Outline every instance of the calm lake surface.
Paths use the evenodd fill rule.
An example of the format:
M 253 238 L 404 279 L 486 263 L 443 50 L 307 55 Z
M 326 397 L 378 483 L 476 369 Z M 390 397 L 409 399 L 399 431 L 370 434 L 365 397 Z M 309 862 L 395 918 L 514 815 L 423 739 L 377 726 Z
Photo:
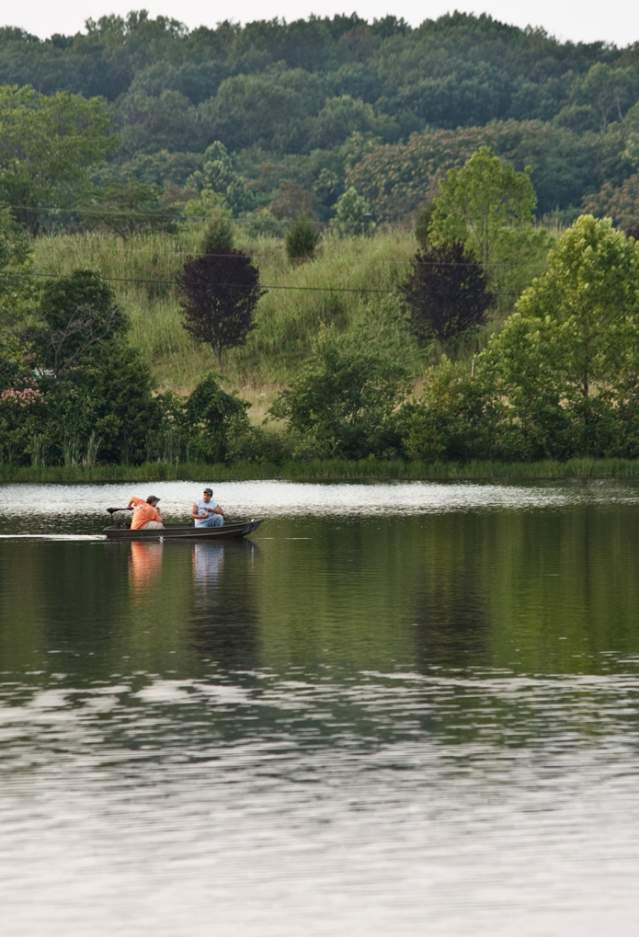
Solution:
M 249 482 L 217 485 L 215 494 L 230 514 L 268 517 L 251 540 L 225 544 L 108 544 L 101 537 L 106 507 L 125 503 L 131 494 L 157 494 L 167 517 L 183 517 L 203 484 L 160 483 L 149 486 L 0 486 L 0 864 L 2 933 L 8 937 L 249 937 L 580 937 L 635 934 L 639 908 L 639 487 L 612 483 L 530 486 L 436 485 L 312 485 Z

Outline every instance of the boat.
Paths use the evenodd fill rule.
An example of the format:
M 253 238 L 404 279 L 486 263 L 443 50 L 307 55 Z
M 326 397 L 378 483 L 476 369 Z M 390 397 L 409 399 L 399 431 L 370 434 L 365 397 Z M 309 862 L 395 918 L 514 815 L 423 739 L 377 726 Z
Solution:
M 137 541 L 186 541 L 184 540 L 213 541 L 243 537 L 255 531 L 262 522 L 261 518 L 229 522 L 220 527 L 196 527 L 192 525 L 172 526 L 156 529 L 144 529 L 132 530 L 126 527 L 111 526 L 104 529 L 107 540 L 120 542 Z

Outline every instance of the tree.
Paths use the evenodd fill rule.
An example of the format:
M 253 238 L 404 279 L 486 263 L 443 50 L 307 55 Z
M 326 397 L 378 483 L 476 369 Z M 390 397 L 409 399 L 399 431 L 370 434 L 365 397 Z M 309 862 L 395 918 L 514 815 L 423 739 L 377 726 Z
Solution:
M 596 193 L 585 198 L 583 204 L 585 211 L 600 216 L 608 216 L 623 228 L 627 229 L 639 225 L 639 173 L 635 173 L 626 179 L 619 187 L 608 182 Z
M 639 243 L 613 228 L 611 220 L 582 216 L 560 239 L 550 255 L 547 271 L 523 294 L 501 332 L 495 335 L 480 358 L 480 367 L 490 369 L 499 392 L 509 403 L 515 420 L 544 443 L 546 454 L 559 454 L 553 451 L 570 422 L 575 437 L 566 446 L 582 453 L 602 452 L 601 429 L 627 402 L 629 393 L 635 397 L 639 370 Z
M 116 303 L 113 292 L 97 273 L 89 270 L 78 270 L 68 276 L 50 281 L 44 287 L 39 305 L 41 324 L 36 331 L 36 343 L 43 366 L 58 375 L 70 369 L 94 362 L 98 359 L 103 360 L 114 340 L 122 338 L 128 327 L 128 320 Z
M 314 356 L 288 388 L 280 395 L 271 408 L 271 415 L 288 421 L 293 430 L 302 440 L 300 448 L 303 453 L 323 457 L 363 458 L 371 455 L 396 455 L 399 447 L 399 435 L 396 423 L 395 411 L 407 389 L 406 370 L 395 358 L 376 349 L 370 350 L 358 343 L 354 348 L 330 334 L 320 338 Z
M 415 236 L 420 248 L 424 251 L 428 250 L 429 244 L 429 230 L 432 219 L 433 210 L 433 206 L 432 202 L 426 202 L 417 210 L 415 221 Z
M 485 268 L 489 267 L 494 257 L 497 244 L 506 237 L 511 229 L 531 224 L 536 203 L 534 188 L 527 172 L 517 172 L 513 167 L 493 154 L 489 147 L 481 147 L 461 168 L 449 171 L 440 186 L 439 194 L 434 202 L 429 233 L 433 243 L 462 242 Z
M 43 287 L 37 309 L 39 320 L 30 332 L 32 343 L 28 368 L 15 368 L 4 397 L 2 409 L 13 460 L 50 464 L 93 463 L 98 457 L 107 462 L 141 461 L 146 457 L 148 437 L 156 431 L 159 414 L 151 394 L 151 375 L 137 350 L 128 345 L 126 333 L 128 324 L 107 284 L 93 271 L 75 271 L 72 275 L 48 281 Z
M 240 174 L 236 172 L 231 158 L 225 146 L 219 141 L 214 141 L 205 151 L 202 163 L 202 167 L 191 175 L 188 180 L 187 185 L 201 193 L 210 192 L 221 196 L 234 215 L 253 207 L 254 200 L 251 192 L 247 189 L 245 181 Z
M 305 118 L 319 108 L 324 98 L 323 78 L 302 69 L 287 69 L 278 65 L 252 74 L 237 74 L 222 81 L 215 97 L 200 105 L 199 111 L 203 127 L 208 131 L 209 138 L 216 137 L 232 150 L 255 146 L 261 146 L 274 152 L 299 151 L 304 138 Z
M 270 206 L 271 213 L 278 219 L 291 221 L 302 215 L 311 218 L 316 216 L 314 195 L 299 184 L 286 179 L 281 182 L 276 191 Z
M 27 87 L 0 86 L 0 201 L 13 207 L 15 218 L 26 225 L 33 233 L 37 233 L 44 221 L 51 217 L 51 206 L 62 209 L 75 206 L 90 189 L 89 169 L 113 150 L 116 142 L 111 132 L 111 121 L 104 102 L 62 92 L 46 97 Z
M 371 104 L 353 98 L 348 95 L 341 96 L 327 99 L 318 115 L 310 121 L 309 148 L 332 149 L 344 143 L 353 132 L 368 133 L 384 138 L 389 138 L 397 134 L 397 126 L 389 116 L 377 114 Z
M 408 403 L 402 408 L 401 419 L 404 448 L 410 458 L 431 462 L 446 460 L 462 461 L 497 458 L 503 454 L 499 447 L 501 405 L 489 383 L 472 376 L 466 363 L 453 363 L 444 356 L 441 361 L 426 372 L 421 397 L 415 402 Z
M 369 236 L 373 231 L 376 225 L 370 203 L 351 186 L 338 199 L 335 206 L 335 212 L 332 227 L 340 237 L 354 236 Z
M 419 341 L 426 342 L 434 337 L 445 342 L 482 323 L 493 298 L 487 287 L 487 279 L 481 265 L 466 253 L 462 243 L 442 244 L 417 253 L 413 261 L 411 274 L 401 290 L 411 314 L 412 329 Z
M 227 393 L 221 389 L 214 375 L 208 374 L 197 386 L 184 405 L 184 417 L 187 433 L 188 458 L 212 462 L 223 462 L 227 460 L 233 445 L 233 437 L 248 432 L 248 419 L 246 412 L 248 404 L 236 397 Z
M 300 263 L 313 258 L 321 236 L 317 227 L 308 217 L 300 216 L 292 223 L 287 232 L 285 240 L 285 245 L 288 258 L 291 263 Z
M 262 292 L 259 286 L 259 275 L 249 256 L 233 248 L 224 254 L 209 254 L 187 261 L 178 278 L 178 283 L 185 320 L 184 327 L 195 339 L 210 344 L 221 367 L 224 349 L 243 343 L 253 324 L 253 313 Z
M 576 86 L 575 97 L 578 103 L 591 106 L 598 117 L 601 131 L 605 132 L 610 121 L 623 121 L 625 112 L 636 100 L 639 93 L 639 79 L 634 68 L 615 67 L 602 62 L 596 62 L 589 70 L 585 76 Z
M 82 219 L 86 227 L 111 231 L 124 239 L 136 232 L 162 231 L 174 232 L 176 227 L 176 211 L 162 202 L 157 187 L 134 179 L 128 179 L 120 182 L 113 182 L 106 185 L 90 201 L 88 207 L 83 210 Z
M 151 153 L 165 148 L 169 150 L 180 150 L 186 148 L 197 150 L 203 145 L 205 139 L 199 120 L 197 110 L 183 94 L 172 90 L 165 90 L 158 96 L 152 96 L 136 91 L 129 92 L 118 104 L 118 115 L 121 128 L 120 148 L 123 153 L 130 156 L 143 152 Z
M 28 322 L 29 308 L 35 294 L 35 286 L 30 276 L 31 258 L 31 240 L 26 231 L 16 222 L 10 209 L 0 207 L 0 338 L 3 344 L 7 341 L 9 334 L 16 336 L 18 330 Z
M 234 229 L 230 212 L 221 205 L 217 210 L 212 212 L 207 224 L 201 247 L 202 255 L 217 254 L 225 254 L 233 250 L 234 242 Z

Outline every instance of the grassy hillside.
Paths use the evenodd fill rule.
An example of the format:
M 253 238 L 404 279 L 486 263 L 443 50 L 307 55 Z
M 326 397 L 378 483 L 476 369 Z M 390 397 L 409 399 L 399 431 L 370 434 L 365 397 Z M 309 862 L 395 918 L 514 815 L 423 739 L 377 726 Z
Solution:
M 238 246 L 252 254 L 265 290 L 257 308 L 255 326 L 245 346 L 228 353 L 223 370 L 224 382 L 251 401 L 254 419 L 267 409 L 277 387 L 287 381 L 310 351 L 321 326 L 333 327 L 347 334 L 357 330 L 362 335 L 386 334 L 405 348 L 405 353 L 414 356 L 416 350 L 402 325 L 396 286 L 405 276 L 416 245 L 412 232 L 390 231 L 371 238 L 324 239 L 315 261 L 297 266 L 289 264 L 282 240 L 262 238 L 250 243 L 239 239 Z M 199 238 L 193 233 L 137 235 L 125 240 L 111 235 L 91 233 L 42 237 L 35 242 L 34 269 L 46 274 L 67 274 L 77 268 L 95 269 L 108 280 L 132 322 L 131 340 L 147 357 L 159 387 L 183 393 L 190 391 L 207 371 L 216 367 L 209 347 L 196 344 L 183 329 L 179 305 L 173 282 L 187 256 L 197 253 Z

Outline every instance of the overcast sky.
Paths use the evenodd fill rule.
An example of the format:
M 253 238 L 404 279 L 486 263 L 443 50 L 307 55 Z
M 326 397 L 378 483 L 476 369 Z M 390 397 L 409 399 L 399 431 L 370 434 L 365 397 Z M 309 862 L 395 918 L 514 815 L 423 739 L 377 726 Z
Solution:
M 146 8 L 154 15 L 161 14 L 175 18 L 191 27 L 202 25 L 214 26 L 218 20 L 229 19 L 242 22 L 279 16 L 288 20 L 305 17 L 312 13 L 323 15 L 355 11 L 363 17 L 370 19 L 392 13 L 416 24 L 427 18 L 435 18 L 453 9 L 477 13 L 485 12 L 502 21 L 521 26 L 541 26 L 561 40 L 588 41 L 602 40 L 623 46 L 639 40 L 639 3 L 635 0 L 608 0 L 602 3 L 585 3 L 574 0 L 538 0 L 534 3 L 517 0 L 485 0 L 479 3 L 406 0 L 264 0 L 238 0 L 231 4 L 216 4 L 206 0 L 136 0 L 60 0 L 59 4 L 46 0 L 22 0 L 14 4 L 4 0 L 0 5 L 0 24 L 18 26 L 41 37 L 55 33 L 72 34 L 82 29 L 86 18 L 96 18 L 109 13 L 123 14 L 132 9 Z

